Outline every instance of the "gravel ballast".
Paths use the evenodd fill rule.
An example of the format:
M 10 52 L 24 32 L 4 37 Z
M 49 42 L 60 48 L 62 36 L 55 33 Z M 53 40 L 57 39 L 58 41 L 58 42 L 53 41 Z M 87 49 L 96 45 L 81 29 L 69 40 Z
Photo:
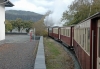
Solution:
M 35 41 L 33 40 L 30 42 L 29 36 L 25 35 L 20 35 L 22 36 L 16 35 L 17 36 L 13 35 L 15 37 L 13 37 L 9 35 L 7 36 L 6 37 L 5 44 L 1 45 L 0 46 L 0 69 L 34 69 L 34 58 L 35 58 L 34 54 L 34 50 L 38 43 L 38 41 Z

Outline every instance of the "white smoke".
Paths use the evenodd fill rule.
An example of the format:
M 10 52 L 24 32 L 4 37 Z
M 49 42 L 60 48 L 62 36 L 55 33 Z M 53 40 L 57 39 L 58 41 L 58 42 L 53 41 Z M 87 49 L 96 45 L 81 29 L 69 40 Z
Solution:
M 54 13 L 49 14 L 49 16 L 46 16 L 44 20 L 44 24 L 47 26 L 61 26 L 65 23 L 60 21 L 62 20 L 61 19 L 64 11 L 68 9 L 68 5 L 69 5 L 71 4 L 67 1 L 69 0 L 55 0 L 54 5 L 54 10 L 50 10 Z M 73 1 L 74 0 L 72 0 L 72 1 Z

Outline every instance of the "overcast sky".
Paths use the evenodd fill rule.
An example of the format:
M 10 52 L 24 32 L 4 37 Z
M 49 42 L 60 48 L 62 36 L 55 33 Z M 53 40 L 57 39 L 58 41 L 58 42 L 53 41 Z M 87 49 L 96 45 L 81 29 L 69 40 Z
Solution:
M 60 8 L 62 8 L 58 6 L 58 4 L 56 3 L 60 2 L 63 3 L 63 7 L 67 9 L 68 5 L 70 5 L 72 2 L 73 1 L 75 0 L 10 0 L 15 6 L 9 8 L 8 6 L 6 9 L 7 10 L 21 10 L 30 11 L 42 14 L 44 14 L 49 10 L 54 11 L 56 6 L 57 9 L 57 5 L 59 9 Z M 63 2 L 61 2 L 61 1 L 62 1 Z

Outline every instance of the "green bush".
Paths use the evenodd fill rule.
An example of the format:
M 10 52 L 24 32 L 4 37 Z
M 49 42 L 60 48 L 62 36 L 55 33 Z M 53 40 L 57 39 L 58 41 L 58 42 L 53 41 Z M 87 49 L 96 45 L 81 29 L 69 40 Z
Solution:
M 43 36 L 46 37 L 48 36 L 48 32 L 47 31 L 43 31 Z

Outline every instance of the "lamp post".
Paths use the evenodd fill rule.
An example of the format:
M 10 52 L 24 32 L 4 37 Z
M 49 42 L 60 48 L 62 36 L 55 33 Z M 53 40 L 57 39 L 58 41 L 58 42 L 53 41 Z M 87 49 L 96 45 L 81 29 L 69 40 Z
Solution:
M 35 27 L 34 29 L 34 42 L 35 40 Z

